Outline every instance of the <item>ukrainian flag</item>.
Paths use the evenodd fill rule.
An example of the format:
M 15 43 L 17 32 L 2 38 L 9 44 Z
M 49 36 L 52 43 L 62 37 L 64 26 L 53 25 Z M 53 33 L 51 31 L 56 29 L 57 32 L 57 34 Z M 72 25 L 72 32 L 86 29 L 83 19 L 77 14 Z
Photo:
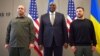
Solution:
M 99 1 L 97 0 L 91 0 L 91 14 L 90 18 L 92 21 L 94 25 L 96 36 L 97 43 L 96 48 L 98 53 L 100 54 L 100 12 Z

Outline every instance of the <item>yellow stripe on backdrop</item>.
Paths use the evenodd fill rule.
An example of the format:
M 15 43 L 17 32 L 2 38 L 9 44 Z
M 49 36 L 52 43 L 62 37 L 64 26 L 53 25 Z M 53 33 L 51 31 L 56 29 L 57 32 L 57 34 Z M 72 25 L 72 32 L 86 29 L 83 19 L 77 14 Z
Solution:
M 100 23 L 98 22 L 97 21 L 95 17 L 91 15 L 90 18 L 91 21 L 93 22 L 96 35 L 97 44 L 96 47 L 97 52 L 100 54 Z

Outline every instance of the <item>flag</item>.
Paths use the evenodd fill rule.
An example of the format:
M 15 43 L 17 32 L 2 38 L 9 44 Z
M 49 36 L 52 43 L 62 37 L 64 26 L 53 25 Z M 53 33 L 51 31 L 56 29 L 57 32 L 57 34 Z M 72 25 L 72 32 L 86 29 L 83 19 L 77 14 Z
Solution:
M 36 52 L 37 52 L 39 56 L 43 56 L 43 55 L 42 51 L 39 50 L 38 41 L 38 35 L 40 23 L 39 22 L 38 14 L 37 7 L 36 0 L 30 0 L 29 12 L 28 16 L 32 19 L 34 24 L 35 34 L 36 37 L 34 41 L 34 48 Z
M 48 8 L 47 12 L 49 12 L 50 8 L 49 10 L 49 5 L 55 1 L 53 0 L 49 0 L 48 3 Z
M 67 17 L 67 24 L 68 30 L 69 32 L 70 24 L 74 19 L 75 19 L 76 15 L 75 9 L 74 0 L 68 0 L 68 4 Z
M 99 54 L 100 54 L 100 9 L 98 1 L 99 2 L 98 0 L 91 0 L 91 11 L 90 20 L 93 22 L 96 35 L 96 37 L 97 43 L 96 48 Z

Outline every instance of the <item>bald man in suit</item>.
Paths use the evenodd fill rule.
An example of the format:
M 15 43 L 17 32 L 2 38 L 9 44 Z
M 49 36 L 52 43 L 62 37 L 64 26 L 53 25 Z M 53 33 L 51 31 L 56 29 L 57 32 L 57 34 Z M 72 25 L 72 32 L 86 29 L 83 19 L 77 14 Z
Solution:
M 40 49 L 44 48 L 44 56 L 53 56 L 53 52 L 54 52 L 54 56 L 62 56 L 63 50 L 63 45 L 66 49 L 68 45 L 67 46 L 68 42 L 68 34 L 65 20 L 64 15 L 60 13 L 55 11 L 56 9 L 56 4 L 55 3 L 51 3 L 49 6 L 50 10 L 49 13 L 47 13 L 41 16 L 40 22 L 39 37 L 39 43 Z

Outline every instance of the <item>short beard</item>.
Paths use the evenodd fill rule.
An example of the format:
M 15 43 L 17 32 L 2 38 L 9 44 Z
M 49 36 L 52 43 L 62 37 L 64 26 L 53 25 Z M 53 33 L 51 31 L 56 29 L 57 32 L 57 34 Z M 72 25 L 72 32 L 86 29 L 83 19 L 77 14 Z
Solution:
M 83 16 L 83 15 L 79 17 L 77 18 L 82 18 Z

